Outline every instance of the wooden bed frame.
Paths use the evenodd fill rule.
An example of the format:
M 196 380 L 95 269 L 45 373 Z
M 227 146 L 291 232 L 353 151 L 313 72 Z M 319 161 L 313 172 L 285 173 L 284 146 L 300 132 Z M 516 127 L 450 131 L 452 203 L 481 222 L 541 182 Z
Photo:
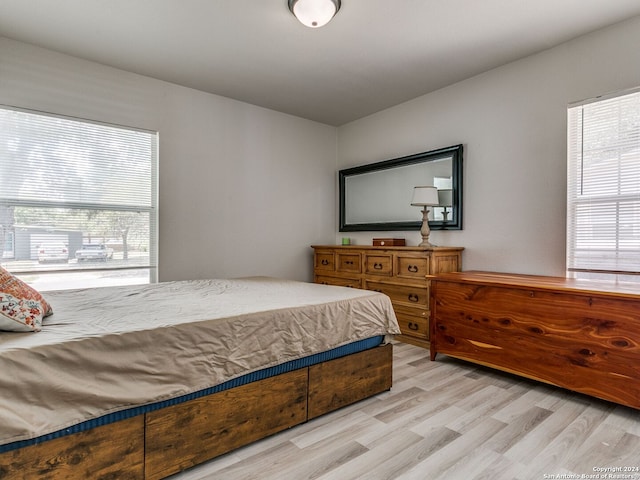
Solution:
M 367 350 L 282 374 L 89 430 L 0 454 L 0 478 L 7 480 L 45 479 L 49 480 L 160 479 L 260 439 L 389 389 L 392 383 L 392 344 L 386 344 Z

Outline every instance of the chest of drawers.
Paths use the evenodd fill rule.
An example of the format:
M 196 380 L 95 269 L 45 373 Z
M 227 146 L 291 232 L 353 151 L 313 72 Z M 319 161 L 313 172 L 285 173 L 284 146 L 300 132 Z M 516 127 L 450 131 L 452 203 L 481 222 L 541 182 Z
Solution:
M 472 271 L 439 275 L 432 280 L 432 329 L 430 355 L 432 360 L 440 353 L 520 375 L 607 400 L 640 409 L 640 289 L 635 285 L 530 275 Z
M 314 250 L 314 281 L 317 283 L 352 287 L 382 292 L 390 297 L 402 332 L 397 339 L 423 347 L 429 347 L 429 313 L 430 283 L 426 276 L 438 273 L 460 271 L 462 247 L 352 246 L 330 246 L 311 246 Z

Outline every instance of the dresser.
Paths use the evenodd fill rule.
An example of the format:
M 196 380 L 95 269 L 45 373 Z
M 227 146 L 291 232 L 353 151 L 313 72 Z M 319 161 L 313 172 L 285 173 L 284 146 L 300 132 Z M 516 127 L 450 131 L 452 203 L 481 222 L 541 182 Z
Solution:
M 519 274 L 469 271 L 437 275 L 432 281 L 432 329 L 430 354 L 432 361 L 440 353 L 538 380 L 603 399 L 640 409 L 640 289 L 638 285 Z
M 429 344 L 429 316 L 430 282 L 427 276 L 438 273 L 460 271 L 462 247 L 358 246 L 354 245 L 344 246 L 314 246 L 314 283 L 352 287 L 381 292 L 390 296 L 402 333 L 395 338 L 402 341 L 427 348 Z

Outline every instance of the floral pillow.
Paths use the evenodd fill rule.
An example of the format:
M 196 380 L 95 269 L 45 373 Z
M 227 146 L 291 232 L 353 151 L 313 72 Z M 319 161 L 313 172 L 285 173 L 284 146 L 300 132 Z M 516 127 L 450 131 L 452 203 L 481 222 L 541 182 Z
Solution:
M 51 307 L 40 293 L 1 267 L 0 268 L 0 331 L 15 331 L 19 332 L 40 331 L 44 317 L 53 313 Z

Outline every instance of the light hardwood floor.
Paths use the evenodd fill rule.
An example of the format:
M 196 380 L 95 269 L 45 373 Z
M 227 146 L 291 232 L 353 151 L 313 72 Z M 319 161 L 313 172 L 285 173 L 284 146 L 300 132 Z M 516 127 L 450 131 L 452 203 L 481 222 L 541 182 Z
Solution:
M 267 480 L 430 479 L 462 480 L 473 479 L 490 479 L 627 478 L 640 479 L 640 471 L 597 472 L 598 468 L 640 469 L 640 412 L 550 386 L 439 355 L 435 362 L 429 362 L 429 351 L 408 344 L 394 343 L 394 385 L 390 391 L 306 423 L 171 477 L 172 480 L 231 480 L 252 479 Z

